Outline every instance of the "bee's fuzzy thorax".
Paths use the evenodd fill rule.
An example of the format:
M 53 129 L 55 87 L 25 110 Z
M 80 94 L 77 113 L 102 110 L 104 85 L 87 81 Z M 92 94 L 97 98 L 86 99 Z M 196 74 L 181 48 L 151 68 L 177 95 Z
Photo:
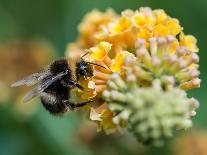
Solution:
M 70 68 L 66 59 L 59 59 L 61 60 L 57 60 L 53 62 L 50 66 L 50 69 L 51 73 L 55 74 L 68 70 L 70 71 Z
M 71 78 L 75 81 L 77 81 L 77 79 L 75 75 L 76 75 L 76 62 L 79 60 L 76 59 L 68 58 L 64 59 L 66 60 L 71 73 Z

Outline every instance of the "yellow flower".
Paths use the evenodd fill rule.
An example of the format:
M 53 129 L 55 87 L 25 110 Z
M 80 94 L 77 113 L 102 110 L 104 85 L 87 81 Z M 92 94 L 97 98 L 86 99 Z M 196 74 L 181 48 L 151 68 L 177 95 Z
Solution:
M 85 58 L 101 66 L 94 66 L 94 77 L 89 80 L 92 82 L 94 82 L 95 86 L 94 87 L 94 92 L 96 92 L 98 97 L 102 95 L 98 95 L 103 92 L 103 90 L 106 88 L 106 84 L 110 76 L 113 72 L 121 72 L 123 66 L 126 58 L 129 57 L 133 57 L 135 60 L 135 56 L 131 53 L 127 51 L 120 51 L 119 54 L 118 52 L 114 58 L 109 57 L 109 55 L 111 51 L 111 44 L 107 42 L 100 42 L 100 43 L 86 51 L 90 53 Z
M 169 34 L 170 34 L 170 30 L 165 26 L 161 24 L 157 24 L 159 25 L 155 26 L 152 32 L 153 34 L 153 36 L 165 36 Z M 148 39 L 147 37 L 146 39 Z
M 168 21 L 167 20 L 166 26 L 169 31 L 169 34 L 167 35 L 171 35 L 175 36 L 180 33 L 182 29 L 180 25 L 179 26 L 179 21 L 176 19 L 172 19 Z
M 89 52 L 89 58 L 92 60 L 99 60 L 99 61 L 103 60 L 108 53 L 111 49 L 111 45 L 112 46 L 110 43 L 106 42 L 101 42 L 96 46 L 91 48 L 86 52 Z
M 166 20 L 167 19 L 167 15 L 164 10 L 160 9 L 156 9 L 158 10 L 154 10 L 153 12 L 156 17 L 156 23 L 158 24 Z
M 133 21 L 135 25 L 135 26 L 140 27 L 145 26 L 148 22 L 147 17 L 146 19 L 146 15 L 145 17 L 142 13 L 138 13 L 133 17 Z
M 112 60 L 112 64 L 110 68 L 112 71 L 113 72 L 121 72 L 124 62 L 126 57 L 131 56 L 135 56 L 133 54 L 126 51 L 121 51 L 120 53 L 116 55 L 115 59 Z
M 93 34 L 97 32 L 99 30 L 99 26 L 104 25 L 111 21 L 112 19 L 116 17 L 116 13 L 112 10 L 114 9 L 107 9 L 106 12 L 100 12 L 99 10 L 95 9 L 93 10 L 87 14 L 85 16 L 80 24 L 79 23 L 78 29 L 80 34 L 84 36 L 90 37 L 91 34 L 93 38 Z
M 110 23 L 112 24 L 108 27 L 110 27 L 110 31 L 111 35 L 123 32 L 127 30 L 129 30 L 129 29 L 131 25 L 131 21 L 125 17 L 120 17 L 122 18 L 118 19 L 119 20 L 114 23 Z
M 111 50 L 108 56 L 113 59 L 120 51 L 126 51 L 133 52 L 135 48 L 135 43 L 138 38 L 145 39 L 147 47 L 149 46 L 149 38 L 156 37 L 164 37 L 170 35 L 175 37 L 180 34 L 180 46 L 184 46 L 188 47 L 190 51 L 198 51 L 196 44 L 196 40 L 192 35 L 183 35 L 183 29 L 178 20 L 167 15 L 165 11 L 161 9 L 157 9 L 153 10 L 148 7 L 142 7 L 139 9 L 134 11 L 128 9 L 122 12 L 120 16 L 118 15 L 111 9 L 106 10 L 106 12 L 101 12 L 96 9 L 87 14 L 83 19 L 79 26 L 79 34 L 77 38 L 76 42 L 69 44 L 67 51 L 67 56 L 74 57 L 78 57 L 82 54 L 84 50 L 95 46 L 103 41 L 112 44 Z M 104 51 L 101 55 L 99 54 L 100 57 L 104 57 Z M 95 51 L 100 49 L 91 49 Z M 94 55 L 95 58 L 98 55 Z M 76 54 L 80 52 L 81 54 Z M 94 52 L 99 53 L 101 52 Z
M 107 25 L 108 23 L 113 21 L 113 20 L 117 19 L 118 16 L 117 15 L 113 10 L 114 9 L 108 9 L 104 12 L 102 12 L 96 9 L 93 10 L 85 15 L 82 20 L 78 27 L 78 31 L 79 33 L 77 38 L 75 42 L 71 43 L 69 43 L 66 51 L 66 55 L 73 58 L 76 57 L 81 57 L 79 56 L 85 53 L 81 53 L 86 49 L 96 45 L 97 40 L 96 37 L 95 37 L 98 32 L 100 32 L 101 28 L 103 25 Z
M 167 91 L 173 88 L 187 90 L 199 87 L 200 83 L 198 66 L 199 57 L 193 52 L 198 51 L 196 44 L 196 39 L 190 35 L 184 36 L 183 29 L 178 20 L 169 16 L 162 9 L 154 10 L 148 7 L 145 7 L 135 11 L 129 10 L 123 11 L 120 16 L 111 14 L 111 17 L 107 16 L 106 22 L 102 22 L 103 17 L 108 13 L 101 13 L 102 15 L 96 12 L 97 15 L 92 16 L 93 11 L 90 16 L 84 18 L 83 22 L 79 27 L 79 36 L 76 42 L 69 47 L 73 48 L 75 52 L 83 51 L 88 52 L 88 55 L 84 57 L 84 60 L 98 64 L 100 66 L 93 66 L 94 70 L 93 71 L 94 76 L 91 79 L 80 81 L 80 83 L 90 90 L 86 93 L 82 92 L 81 97 L 84 99 L 93 99 L 97 101 L 96 103 L 101 105 L 105 104 L 106 99 L 103 95 L 103 93 L 107 88 L 109 86 L 115 90 L 120 89 L 110 81 L 112 73 L 116 73 L 123 77 L 127 74 L 129 70 L 133 73 L 139 86 L 144 89 L 152 86 L 152 83 L 158 79 L 162 83 L 160 89 L 165 89 L 162 91 Z M 113 124 L 116 120 L 113 116 L 108 106 L 103 106 L 106 108 L 100 108 L 99 112 L 93 112 L 97 110 L 92 107 L 91 111 L 97 119 L 99 126 L 105 129 L 117 128 L 117 126 L 121 124 L 118 123 Z M 117 118 L 120 123 L 123 124 L 127 124 L 127 122 Z M 118 81 L 120 87 L 124 86 L 123 82 Z M 126 118 L 126 112 L 122 115 Z M 178 36 L 181 39 L 177 39 Z
M 79 96 L 78 99 L 80 101 L 85 101 L 86 99 L 89 100 L 87 99 L 92 99 L 97 95 L 97 91 L 96 93 L 94 82 L 90 81 L 91 80 L 86 80 L 83 78 L 82 77 L 79 81 L 79 83 L 80 83 L 82 87 L 83 87 L 88 91 L 84 91 L 80 90 L 73 92 L 77 94 L 73 94 Z
M 131 69 L 132 73 L 136 76 L 137 80 L 142 87 L 150 87 L 155 79 L 160 79 L 161 82 L 165 90 L 169 90 L 174 87 L 177 87 L 184 90 L 187 90 L 199 87 L 200 83 L 198 67 L 198 56 L 194 53 L 190 52 L 190 50 L 180 45 L 179 41 L 173 36 L 168 35 L 164 37 L 151 38 L 147 41 L 144 39 L 137 39 L 135 43 L 135 49 L 131 53 L 127 51 L 120 51 L 114 56 L 116 57 L 109 56 L 111 51 L 113 50 L 111 44 L 107 42 L 101 42 L 88 50 L 89 54 L 87 55 L 87 59 L 104 67 L 94 66 L 94 75 L 87 83 L 89 89 L 89 83 L 92 84 L 92 88 L 90 93 L 85 93 L 84 98 L 103 99 L 102 94 L 107 88 L 107 85 L 115 89 L 117 89 L 113 83 L 110 83 L 110 78 L 112 73 L 119 73 L 122 77 L 122 75 L 127 74 L 125 69 L 126 67 Z M 109 126 L 113 124 L 109 123 L 114 121 L 114 117 L 106 117 L 105 119 L 101 119 L 98 124 L 102 127 L 105 125 Z M 108 107 L 100 112 L 100 116 L 104 114 L 108 116 L 105 112 L 106 109 L 108 113 Z M 123 85 L 120 81 L 119 85 Z M 120 126 L 119 122 L 116 126 Z
M 147 30 L 149 29 L 143 28 L 141 29 L 140 29 L 137 35 L 137 38 L 142 38 L 147 40 L 147 39 L 151 37 L 151 33 Z
M 146 27 L 151 26 L 149 27 L 154 26 L 155 22 L 156 22 L 156 18 L 155 17 L 152 13 L 151 9 L 148 8 L 146 11 L 137 11 L 132 19 L 133 22 L 135 26 L 139 27 L 137 28 L 142 28 L 146 26 Z
M 178 20 L 169 16 L 162 10 L 161 9 L 157 10 L 150 10 L 152 9 L 148 7 L 144 7 L 134 12 L 131 10 L 127 10 L 122 12 L 121 17 L 115 21 L 113 21 L 106 25 L 103 25 L 102 29 L 103 30 L 98 32 L 96 36 L 97 41 L 102 41 L 104 40 L 109 42 L 112 43 L 114 48 L 119 47 L 118 49 L 125 50 L 129 48 L 134 48 L 131 43 L 131 42 L 135 42 L 136 39 L 139 38 L 145 39 L 148 43 L 148 39 L 152 37 L 159 37 L 164 36 L 171 35 L 175 36 L 182 32 L 182 28 L 180 25 Z M 130 40 L 127 43 L 126 40 Z
M 134 69 L 134 73 L 140 81 L 150 84 L 153 79 L 157 78 L 161 78 L 166 76 L 171 77 L 172 83 L 173 81 L 173 86 L 179 87 L 185 90 L 196 88 L 200 87 L 200 83 L 198 66 L 199 57 L 196 53 L 192 53 L 189 49 L 179 45 L 178 41 L 175 37 L 171 36 L 165 36 L 167 37 L 150 38 L 149 43 L 149 47 L 147 47 L 145 39 L 138 39 L 136 44 L 137 48 L 136 53 L 136 61 L 129 66 Z
M 183 33 L 181 33 L 180 36 L 180 44 L 181 46 L 185 46 L 188 47 L 189 50 L 193 52 L 198 52 L 199 50 L 196 44 L 197 44 L 197 41 L 195 37 L 191 35 L 186 35 Z
M 88 80 L 82 80 L 78 82 L 85 88 L 87 88 L 88 92 L 79 92 L 78 96 L 81 96 L 82 100 L 90 98 L 97 101 L 97 103 L 100 98 L 102 98 L 102 92 L 107 89 L 106 88 L 107 82 L 110 78 L 111 74 L 114 72 L 120 72 L 124 64 L 125 58 L 129 56 L 133 56 L 133 54 L 126 51 L 122 51 L 116 55 L 113 59 L 108 56 L 111 51 L 111 46 L 112 45 L 107 42 L 100 42 L 100 43 L 93 47 L 85 51 L 89 52 L 89 53 L 86 57 L 87 61 L 88 60 L 93 62 L 104 67 L 94 66 L 94 77 Z M 112 119 L 113 117 L 113 113 L 108 109 L 107 104 L 104 104 L 103 100 L 100 100 L 101 108 L 92 108 L 91 111 L 90 119 L 96 121 L 100 129 L 102 128 L 108 133 L 115 131 L 117 127 L 114 123 Z M 123 126 L 123 122 L 119 125 Z
M 104 131 L 108 134 L 112 133 L 116 131 L 116 126 L 113 122 L 112 119 L 114 115 L 113 116 L 113 112 L 111 112 L 108 108 L 107 104 L 102 104 L 102 105 L 96 108 L 91 108 L 90 114 L 90 118 L 92 121 L 96 121 L 98 125 L 98 129 L 99 131 L 103 129 L 104 129 Z

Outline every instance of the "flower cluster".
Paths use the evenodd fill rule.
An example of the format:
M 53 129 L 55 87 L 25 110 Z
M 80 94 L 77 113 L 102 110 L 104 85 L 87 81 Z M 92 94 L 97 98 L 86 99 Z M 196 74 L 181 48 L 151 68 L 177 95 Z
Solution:
M 149 8 L 140 8 L 138 11 L 126 10 L 119 16 L 110 10 L 105 13 L 98 13 L 93 11 L 83 19 L 83 23 L 80 24 L 79 29 L 80 34 L 78 40 L 84 40 L 84 46 L 80 45 L 81 42 L 73 43 L 79 50 L 71 49 L 66 53 L 77 53 L 81 50 L 88 53 L 84 58 L 86 61 L 98 64 L 100 66 L 93 66 L 94 70 L 94 76 L 90 79 L 84 79 L 80 81 L 80 84 L 88 88 L 89 92 L 79 92 L 78 97 L 84 100 L 91 99 L 98 101 L 91 108 L 90 119 L 98 123 L 99 129 L 103 129 L 108 133 L 114 132 L 118 129 L 125 128 L 136 136 L 139 141 L 146 143 L 160 144 L 164 142 L 164 139 L 173 135 L 174 130 L 189 128 L 192 124 L 191 117 L 196 115 L 195 109 L 200 105 L 197 100 L 193 98 L 188 98 L 186 91 L 200 86 L 199 71 L 199 58 L 196 52 L 198 52 L 197 42 L 194 36 L 190 35 L 185 35 L 181 26 L 178 20 L 169 16 L 162 10 L 152 10 Z M 81 25 L 92 25 L 90 30 L 80 29 Z M 94 17 L 94 19 L 89 18 Z M 82 32 L 87 31 L 87 33 Z
M 129 10 L 123 11 L 120 17 L 114 20 L 108 24 L 104 26 L 102 26 L 102 29 L 95 36 L 96 40 L 101 41 L 107 41 L 113 44 L 113 49 L 110 55 L 112 55 L 122 50 L 127 50 L 131 52 L 134 52 L 135 45 L 134 43 L 138 37 L 140 39 L 144 39 L 148 42 L 149 38 L 158 37 L 162 37 L 170 35 L 175 37 L 178 36 L 180 37 L 182 46 L 190 46 L 190 50 L 194 52 L 198 51 L 198 49 L 194 44 L 196 43 L 196 39 L 193 36 L 189 35 L 185 36 L 182 30 L 183 30 L 178 20 L 169 16 L 162 10 L 150 10 L 152 9 L 147 7 L 143 7 L 136 11 Z
M 136 137 L 140 141 L 146 144 L 151 143 L 155 145 L 163 144 L 165 138 L 173 136 L 174 129 L 185 129 L 190 128 L 192 124 L 191 117 L 196 114 L 194 110 L 198 107 L 198 101 L 193 98 L 187 98 L 187 94 L 184 91 L 177 88 L 172 88 L 168 91 L 164 91 L 161 87 L 161 80 L 157 79 L 153 81 L 153 85 L 151 87 L 145 88 L 140 87 L 134 74 L 128 72 L 128 74 L 122 79 L 119 74 L 114 73 L 108 85 L 108 90 L 103 92 L 103 96 L 108 104 L 110 110 L 114 112 L 113 122 L 117 125 L 123 124 L 123 122 L 128 123 L 127 126 L 128 130 L 132 132 Z
M 147 48 L 145 40 L 141 39 L 137 39 L 136 44 L 136 52 L 135 50 L 136 57 L 136 61 L 128 61 L 126 65 L 134 70 L 134 74 L 136 75 L 139 80 L 140 85 L 151 85 L 151 81 L 157 78 L 161 79 L 164 84 L 169 84 L 166 86 L 171 85 L 182 89 L 187 90 L 194 88 L 198 88 L 200 85 L 200 80 L 198 77 L 200 73 L 198 70 L 199 65 L 197 64 L 199 60 L 198 55 L 194 52 L 190 51 L 189 47 L 181 46 L 179 42 L 175 37 L 171 36 L 167 36 L 163 37 L 151 38 L 149 40 L 149 48 Z

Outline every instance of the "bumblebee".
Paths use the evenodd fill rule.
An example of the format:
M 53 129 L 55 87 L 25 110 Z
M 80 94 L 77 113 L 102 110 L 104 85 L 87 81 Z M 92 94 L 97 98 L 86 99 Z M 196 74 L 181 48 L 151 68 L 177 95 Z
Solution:
M 85 79 L 89 78 L 93 76 L 93 69 L 91 65 L 96 65 L 104 68 L 106 67 L 100 66 L 100 65 L 85 61 L 81 58 L 78 62 L 70 63 L 73 62 L 71 59 L 63 59 L 57 60 L 55 61 L 43 70 L 37 73 L 32 74 L 12 84 L 11 87 L 16 87 L 24 85 L 29 86 L 36 85 L 36 87 L 27 93 L 22 101 L 27 102 L 36 96 L 40 96 L 41 102 L 45 109 L 49 111 L 50 113 L 54 115 L 67 112 L 69 110 L 73 110 L 77 108 L 82 107 L 93 101 L 91 100 L 84 102 L 79 103 L 75 103 L 70 101 L 70 93 L 72 89 L 77 88 L 83 91 L 85 91 L 85 90 L 78 82 L 81 77 Z

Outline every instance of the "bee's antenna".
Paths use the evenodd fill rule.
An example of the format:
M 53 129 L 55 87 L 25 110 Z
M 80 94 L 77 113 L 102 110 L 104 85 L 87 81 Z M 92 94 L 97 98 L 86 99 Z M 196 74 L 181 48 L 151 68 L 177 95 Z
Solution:
M 90 64 L 101 67 L 105 69 L 107 68 L 103 66 L 95 63 L 89 62 L 86 63 Z
M 94 65 L 104 68 L 105 69 L 107 68 L 103 66 L 95 63 L 89 62 L 86 63 Z M 89 51 L 87 52 L 82 56 L 81 55 L 81 59 L 84 59 L 82 58 L 89 54 Z
M 87 52 L 82 56 L 81 57 L 82 60 L 87 54 L 88 56 L 89 52 L 89 51 Z

